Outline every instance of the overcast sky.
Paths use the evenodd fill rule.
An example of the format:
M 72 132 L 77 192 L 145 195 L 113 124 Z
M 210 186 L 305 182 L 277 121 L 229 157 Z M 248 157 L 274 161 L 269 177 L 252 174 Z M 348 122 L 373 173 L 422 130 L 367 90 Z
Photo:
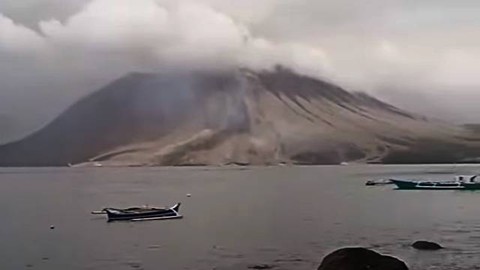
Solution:
M 480 2 L 476 0 L 328 0 L 116 0 L 0 0 L 0 114 L 12 117 L 21 130 L 32 130 L 42 125 L 80 97 L 131 71 L 158 71 L 177 68 L 220 69 L 241 66 L 260 69 L 279 64 L 286 65 L 302 73 L 331 80 L 349 89 L 366 91 L 409 110 L 465 122 L 479 122 L 480 108 L 477 104 L 480 93 Z

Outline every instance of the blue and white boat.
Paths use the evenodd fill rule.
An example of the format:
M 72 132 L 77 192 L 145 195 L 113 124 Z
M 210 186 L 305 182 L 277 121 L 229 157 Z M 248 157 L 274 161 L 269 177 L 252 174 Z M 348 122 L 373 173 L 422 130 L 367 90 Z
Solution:
M 461 175 L 456 177 L 453 181 L 430 181 L 414 180 L 410 180 L 390 179 L 397 187 L 398 189 L 405 190 L 480 190 L 480 182 L 476 182 L 477 175 L 471 175 L 467 176 L 465 175 Z

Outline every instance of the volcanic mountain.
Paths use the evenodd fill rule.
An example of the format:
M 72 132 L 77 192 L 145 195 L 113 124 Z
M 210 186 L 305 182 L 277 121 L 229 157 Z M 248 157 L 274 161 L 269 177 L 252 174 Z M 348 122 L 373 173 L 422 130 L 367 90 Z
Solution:
M 336 164 L 349 161 L 361 162 L 410 163 L 454 162 L 478 156 L 480 151 L 477 133 L 446 123 L 430 120 L 418 115 L 407 112 L 362 93 L 349 92 L 331 83 L 297 74 L 284 68 L 278 68 L 272 71 L 256 72 L 245 70 L 218 72 L 187 72 L 172 74 L 155 74 L 133 73 L 117 80 L 78 101 L 44 128 L 21 140 L 0 147 L 0 166 L 64 166 L 68 164 L 102 164 L 106 166 L 218 165 L 235 164 L 268 165 L 273 164 Z

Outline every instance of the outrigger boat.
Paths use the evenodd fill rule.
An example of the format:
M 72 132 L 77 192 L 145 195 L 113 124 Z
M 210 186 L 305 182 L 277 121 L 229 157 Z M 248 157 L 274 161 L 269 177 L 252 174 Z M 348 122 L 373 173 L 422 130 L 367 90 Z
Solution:
M 472 176 L 457 176 L 454 181 L 428 181 L 410 180 L 406 180 L 390 179 L 399 189 L 404 190 L 480 190 L 480 182 L 475 181 L 477 174 Z
M 134 207 L 122 209 L 114 208 L 105 208 L 100 211 L 95 211 L 91 214 L 106 214 L 108 218 L 108 221 L 117 221 L 121 220 L 140 221 L 153 220 L 174 219 L 178 219 L 184 217 L 178 213 L 181 203 L 177 203 L 177 204 L 169 208 L 140 207 Z

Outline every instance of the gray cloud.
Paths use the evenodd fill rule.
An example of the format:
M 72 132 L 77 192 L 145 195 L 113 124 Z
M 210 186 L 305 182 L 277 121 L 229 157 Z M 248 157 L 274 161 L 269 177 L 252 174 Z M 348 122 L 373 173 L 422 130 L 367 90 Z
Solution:
M 299 72 L 332 80 L 353 90 L 366 90 L 409 109 L 436 116 L 447 116 L 451 119 L 465 121 L 477 121 L 474 115 L 479 111 L 471 100 L 479 95 L 480 79 L 476 74 L 480 66 L 480 4 L 476 1 L 461 0 L 457 1 L 369 0 L 353 2 L 349 0 L 327 1 L 305 0 L 199 0 L 195 1 L 173 0 L 14 0 L 0 0 L 0 114 L 12 115 L 23 124 L 25 132 L 40 126 L 78 98 L 108 82 L 130 71 L 155 71 L 180 68 L 200 68 L 221 69 L 242 66 L 253 68 L 268 68 L 278 63 L 289 66 Z
M 55 18 L 60 20 L 64 20 L 70 16 L 81 10 L 81 9 L 87 2 L 87 0 L 20 0 L 22 1 L 14 0 L 0 0 L 0 12 L 9 17 L 22 24 L 32 28 L 36 28 L 39 21 Z

